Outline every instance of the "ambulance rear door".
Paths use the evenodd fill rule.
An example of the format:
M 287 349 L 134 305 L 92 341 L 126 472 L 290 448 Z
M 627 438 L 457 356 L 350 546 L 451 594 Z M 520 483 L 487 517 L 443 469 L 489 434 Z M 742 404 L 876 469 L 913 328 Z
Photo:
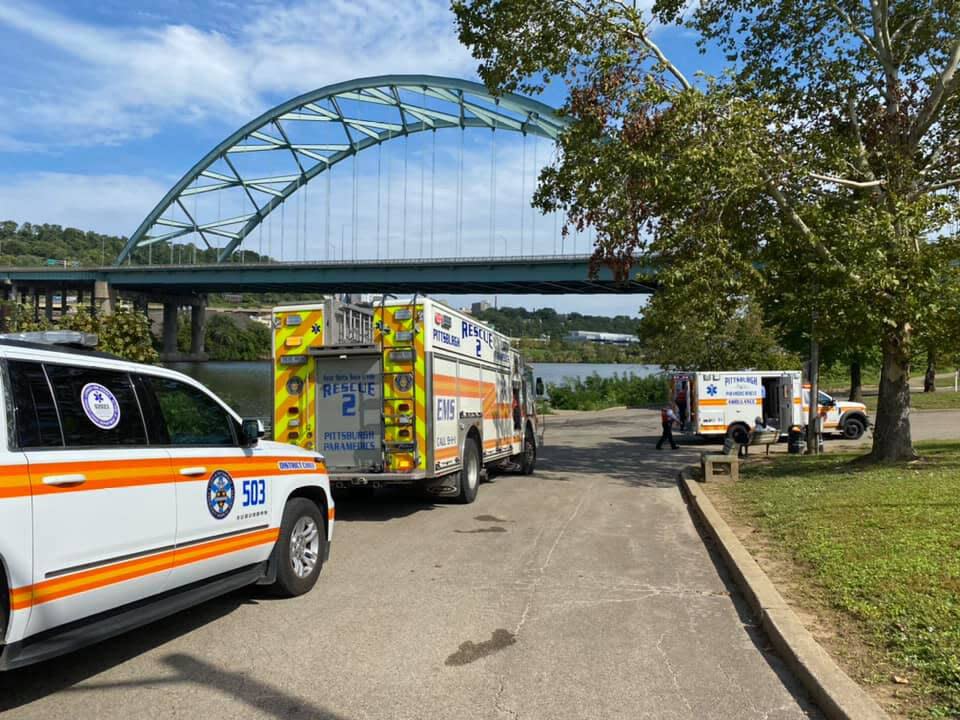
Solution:
M 383 379 L 381 355 L 374 347 L 341 352 L 335 347 L 314 352 L 315 361 L 317 448 L 325 458 L 329 471 L 380 471 L 383 465 L 382 444 L 382 389 Z

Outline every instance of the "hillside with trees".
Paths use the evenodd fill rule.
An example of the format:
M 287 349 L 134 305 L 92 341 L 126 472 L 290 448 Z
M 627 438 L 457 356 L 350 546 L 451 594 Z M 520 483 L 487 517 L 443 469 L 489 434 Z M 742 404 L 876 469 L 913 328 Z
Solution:
M 538 338 L 547 337 L 553 340 L 560 340 L 573 331 L 578 330 L 627 334 L 636 336 L 639 322 L 637 317 L 622 315 L 612 317 L 580 314 L 576 312 L 562 314 L 551 308 L 543 308 L 536 310 L 512 307 L 489 308 L 478 314 L 477 318 L 492 325 L 500 332 L 513 337 Z

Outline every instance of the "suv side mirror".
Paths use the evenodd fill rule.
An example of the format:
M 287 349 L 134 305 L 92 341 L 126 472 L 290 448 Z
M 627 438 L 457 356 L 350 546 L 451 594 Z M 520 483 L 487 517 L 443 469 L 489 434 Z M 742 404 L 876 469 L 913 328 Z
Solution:
M 543 384 L 542 378 L 537 377 L 535 384 L 535 392 L 538 397 L 543 397 L 545 393 L 544 382 Z
M 265 431 L 262 421 L 255 418 L 247 418 L 242 421 L 240 435 L 241 433 L 240 444 L 244 447 L 251 447 L 256 446 L 260 438 L 264 437 Z

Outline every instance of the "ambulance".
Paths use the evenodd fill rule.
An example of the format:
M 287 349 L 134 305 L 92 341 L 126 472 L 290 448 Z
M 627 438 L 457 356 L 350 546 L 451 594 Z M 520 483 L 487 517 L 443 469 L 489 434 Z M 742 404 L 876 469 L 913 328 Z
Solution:
M 540 382 L 535 384 L 532 371 L 506 337 L 486 325 L 435 300 L 420 295 L 409 299 L 384 298 L 373 307 L 373 333 L 369 343 L 326 341 L 319 332 L 296 332 L 310 323 L 322 326 L 324 306 L 277 308 L 274 319 L 276 438 L 323 454 L 334 487 L 401 485 L 419 485 L 430 495 L 470 503 L 475 499 L 480 481 L 490 469 L 507 469 L 532 474 L 543 438 L 543 426 L 535 405 Z
M 810 386 L 803 383 L 801 371 L 738 371 L 733 372 L 676 372 L 669 375 L 669 397 L 678 407 L 684 431 L 701 436 L 726 436 L 743 441 L 759 422 L 765 427 L 778 429 L 785 435 L 791 426 L 806 426 L 810 397 Z M 837 401 L 821 390 L 817 399 L 822 432 L 839 432 L 847 439 L 860 439 L 869 425 L 866 406 L 858 402 Z
M 301 595 L 312 588 L 327 557 L 334 524 L 334 505 L 322 459 L 315 453 L 261 439 L 263 428 L 257 419 L 244 420 L 194 379 L 161 367 L 134 363 L 88 349 L 96 337 L 67 330 L 0 337 L 0 424 L 8 430 L 0 438 L 0 670 L 27 665 L 124 632 L 252 583 L 272 585 L 283 596 Z

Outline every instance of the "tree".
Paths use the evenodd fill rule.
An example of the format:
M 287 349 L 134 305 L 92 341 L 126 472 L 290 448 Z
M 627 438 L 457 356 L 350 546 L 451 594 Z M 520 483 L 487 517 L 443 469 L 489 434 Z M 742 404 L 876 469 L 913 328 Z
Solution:
M 699 273 L 720 279 L 717 299 L 757 292 L 787 308 L 794 327 L 818 339 L 848 334 L 867 335 L 883 354 L 879 401 L 871 457 L 880 461 L 915 458 L 909 423 L 909 372 L 915 327 L 940 325 L 946 318 L 937 301 L 945 281 L 955 283 L 958 241 L 944 230 L 957 212 L 957 198 L 948 191 L 960 185 L 960 71 L 960 3 L 914 0 L 703 0 L 688 11 L 684 0 L 656 0 L 649 15 L 624 0 L 570 0 L 531 4 L 516 0 L 458 0 L 454 2 L 461 38 L 480 61 L 480 74 L 491 89 L 536 91 L 554 76 L 568 82 L 569 98 L 563 110 L 573 124 L 560 138 L 560 157 L 542 173 L 534 201 L 541 209 L 564 211 L 568 227 L 594 226 L 598 235 L 594 259 L 623 274 L 639 253 L 658 271 L 657 280 L 666 288 L 677 288 Z M 728 66 L 720 76 L 689 79 L 651 39 L 651 20 L 684 25 L 698 34 L 700 47 L 720 50 Z
M 638 332 L 646 361 L 668 369 L 682 370 L 761 369 L 767 370 L 794 369 L 800 366 L 799 357 L 782 348 L 773 330 L 765 323 L 762 309 L 756 301 L 740 297 L 729 297 L 726 302 L 718 303 L 694 287 L 684 287 L 679 290 L 669 289 L 654 295 L 644 308 Z

